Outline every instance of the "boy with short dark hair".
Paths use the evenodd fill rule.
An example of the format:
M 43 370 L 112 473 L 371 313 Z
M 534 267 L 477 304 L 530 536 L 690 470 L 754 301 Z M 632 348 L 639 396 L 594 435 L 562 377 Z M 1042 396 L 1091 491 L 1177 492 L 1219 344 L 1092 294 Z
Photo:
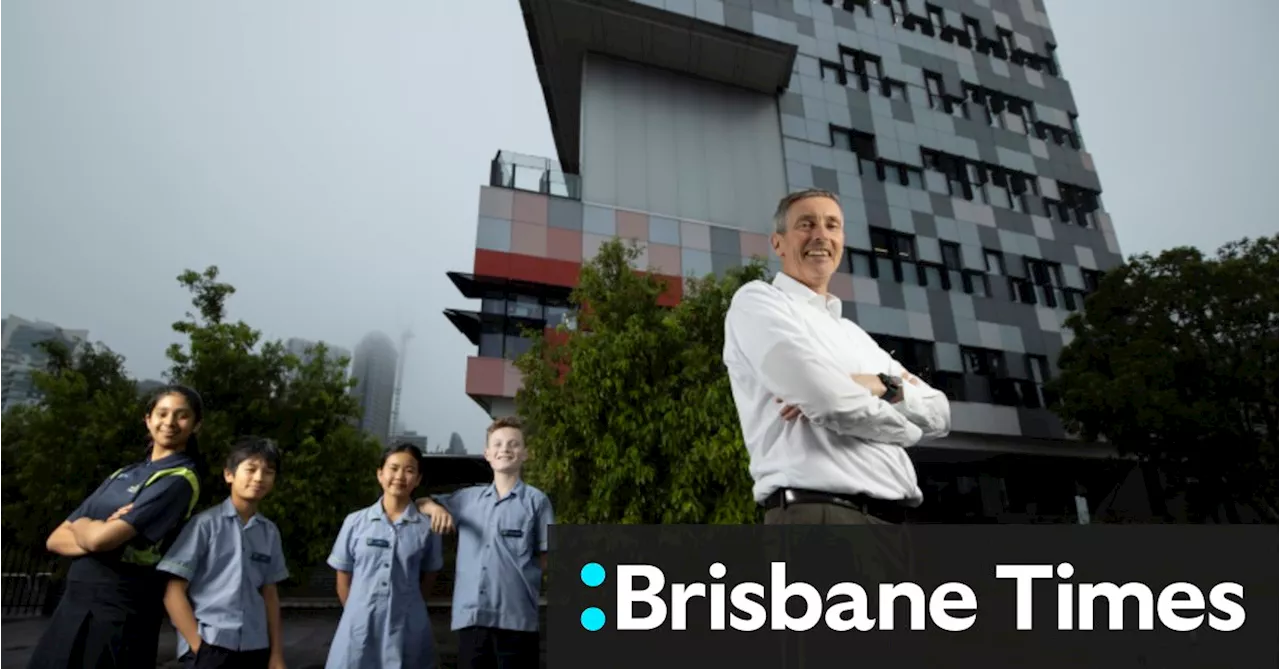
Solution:
M 193 517 L 156 569 L 172 575 L 163 602 L 179 635 L 178 654 L 187 669 L 230 667 L 249 669 L 275 669 L 284 667 L 279 599 L 276 584 L 288 578 L 278 526 L 257 512 L 260 503 L 272 489 L 280 467 L 280 452 L 271 440 L 247 436 L 234 445 L 224 467 L 224 478 L 231 490 L 226 501 Z
M 495 475 L 492 484 L 467 487 L 449 494 L 419 500 L 419 510 L 432 516 L 433 526 L 457 525 L 458 541 L 451 627 L 459 636 L 458 667 L 537 668 L 540 662 L 539 607 L 542 573 L 546 567 L 548 527 L 555 522 L 551 502 L 543 492 L 521 480 L 521 469 L 528 456 L 521 422 L 513 417 L 495 420 L 488 428 L 484 455 Z

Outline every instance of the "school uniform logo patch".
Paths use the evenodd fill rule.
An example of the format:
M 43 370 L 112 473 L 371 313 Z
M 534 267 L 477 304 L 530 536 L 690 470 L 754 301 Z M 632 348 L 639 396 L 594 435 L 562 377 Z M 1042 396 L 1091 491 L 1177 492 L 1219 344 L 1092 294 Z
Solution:
M 390 542 L 384 539 L 376 538 L 369 538 L 365 543 L 369 546 L 381 548 L 390 548 Z
M 524 535 L 523 530 L 517 529 L 505 529 L 500 531 L 503 537 L 514 538 L 522 538 Z
M 250 558 L 252 562 L 261 563 L 271 563 L 271 555 L 255 552 L 251 554 Z

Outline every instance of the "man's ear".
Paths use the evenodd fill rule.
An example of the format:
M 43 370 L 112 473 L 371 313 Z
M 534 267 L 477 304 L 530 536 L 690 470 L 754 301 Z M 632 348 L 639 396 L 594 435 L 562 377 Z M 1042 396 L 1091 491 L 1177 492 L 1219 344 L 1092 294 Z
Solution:
M 775 255 L 781 256 L 781 247 L 783 236 L 775 232 L 770 235 L 770 242 Z

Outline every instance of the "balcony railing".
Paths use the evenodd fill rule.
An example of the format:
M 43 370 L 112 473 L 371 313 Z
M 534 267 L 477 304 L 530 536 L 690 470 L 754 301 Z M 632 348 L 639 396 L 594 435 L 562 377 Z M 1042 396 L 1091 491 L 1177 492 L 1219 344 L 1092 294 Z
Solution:
M 500 150 L 491 163 L 490 186 L 515 189 L 577 200 L 581 200 L 581 179 L 579 175 L 564 172 L 557 161 Z

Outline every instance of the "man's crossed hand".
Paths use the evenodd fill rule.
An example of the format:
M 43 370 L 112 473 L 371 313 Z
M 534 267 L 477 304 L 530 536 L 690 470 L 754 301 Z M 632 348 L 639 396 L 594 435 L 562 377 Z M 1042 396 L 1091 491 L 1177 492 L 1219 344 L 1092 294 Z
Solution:
M 865 388 L 875 396 L 880 397 L 886 393 L 887 389 L 877 374 L 852 374 L 851 379 Z M 784 420 L 789 421 L 803 417 L 800 408 L 793 405 L 785 404 L 782 398 L 777 398 L 774 402 L 784 404 L 780 414 Z M 904 382 L 917 386 L 921 383 L 918 378 L 904 371 L 901 376 Z M 899 395 L 895 403 L 901 401 L 901 395 Z

